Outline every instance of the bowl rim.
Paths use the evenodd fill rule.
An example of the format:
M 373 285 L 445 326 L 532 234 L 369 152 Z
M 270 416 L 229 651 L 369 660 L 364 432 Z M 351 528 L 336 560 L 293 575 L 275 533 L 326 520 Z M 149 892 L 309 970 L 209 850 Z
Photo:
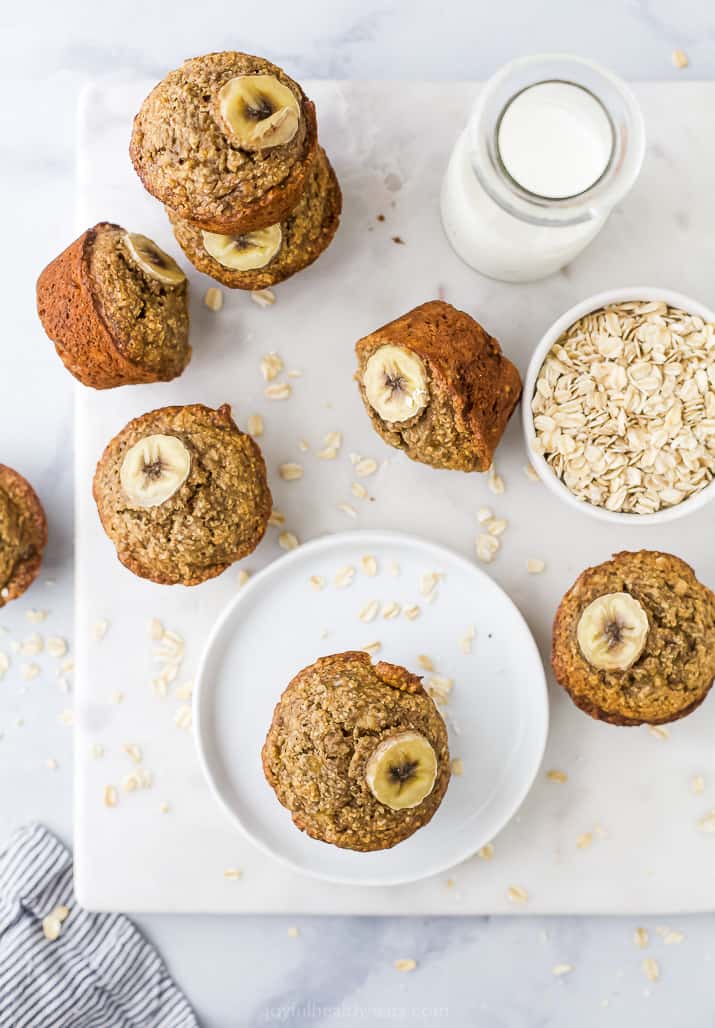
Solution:
M 532 445 L 536 438 L 531 402 L 540 370 L 548 353 L 556 341 L 567 328 L 582 317 L 606 305 L 634 300 L 661 301 L 671 306 L 680 308 L 715 324 L 715 312 L 705 304 L 675 290 L 653 286 L 626 286 L 602 291 L 591 295 L 577 303 L 560 315 L 542 335 L 530 358 L 524 382 L 521 407 L 522 423 L 528 458 L 541 480 L 555 496 L 573 508 L 600 521 L 623 525 L 664 524 L 686 516 L 702 508 L 715 497 L 715 478 L 699 492 L 675 505 L 649 514 L 613 512 L 580 499 L 558 478 L 543 456 L 535 451 Z

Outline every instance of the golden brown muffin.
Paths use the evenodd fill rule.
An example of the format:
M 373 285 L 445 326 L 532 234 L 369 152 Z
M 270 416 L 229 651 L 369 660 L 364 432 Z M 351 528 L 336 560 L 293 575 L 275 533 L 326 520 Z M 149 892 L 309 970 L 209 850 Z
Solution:
M 0 608 L 26 591 L 38 574 L 47 540 L 47 526 L 45 514 L 39 499 L 30 485 L 19 473 L 0 463 Z
M 697 580 L 691 567 L 675 556 L 655 551 L 619 552 L 609 562 L 584 570 L 560 603 L 553 627 L 552 663 L 556 677 L 577 706 L 596 719 L 618 725 L 661 724 L 682 718 L 698 707 L 708 693 L 715 675 L 715 595 Z
M 517 368 L 503 355 L 499 344 L 473 318 L 440 300 L 423 304 L 358 341 L 356 348 L 359 366 L 356 378 L 367 411 L 378 434 L 390 445 L 405 452 L 412 459 L 435 467 L 467 471 L 485 471 L 490 467 L 495 449 L 520 398 L 521 382 Z
M 299 672 L 288 685 L 277 704 L 262 752 L 263 770 L 280 803 L 290 811 L 294 824 L 310 836 L 345 849 L 368 851 L 390 848 L 430 821 L 443 799 L 451 776 L 447 732 L 443 719 L 418 678 L 400 666 L 379 662 L 373 666 L 367 653 L 359 651 L 326 656 Z
M 276 225 L 240 236 L 211 234 L 180 218 L 167 208 L 177 241 L 192 264 L 200 271 L 231 288 L 258 290 L 277 284 L 313 263 L 329 245 L 338 227 L 342 201 L 338 181 L 324 151 L 320 148 L 306 189 L 297 205 L 283 221 Z M 207 251 L 207 245 L 220 255 L 220 260 Z
M 264 59 L 230 50 L 193 58 L 166 76 L 148 95 L 135 119 L 130 148 L 131 160 L 146 189 L 181 218 L 192 221 L 200 228 L 217 233 L 244 233 L 282 221 L 298 202 L 304 190 L 317 152 L 317 127 L 314 107 L 297 83 L 282 70 Z M 288 114 L 276 132 L 263 130 Z M 245 81 L 258 75 L 257 84 Z
M 187 279 L 176 263 L 150 240 L 109 223 L 100 223 L 87 231 L 44 269 L 37 282 L 37 308 L 44 328 L 68 370 L 85 385 L 100 389 L 124 385 L 171 380 L 181 374 L 190 359 Z
M 95 471 L 93 491 L 102 525 L 115 546 L 119 560 L 135 574 L 161 584 L 195 585 L 219 574 L 232 564 L 253 551 L 264 535 L 272 505 L 264 461 L 256 442 L 237 428 L 227 404 L 215 410 L 199 404 L 159 408 L 133 420 L 107 445 Z

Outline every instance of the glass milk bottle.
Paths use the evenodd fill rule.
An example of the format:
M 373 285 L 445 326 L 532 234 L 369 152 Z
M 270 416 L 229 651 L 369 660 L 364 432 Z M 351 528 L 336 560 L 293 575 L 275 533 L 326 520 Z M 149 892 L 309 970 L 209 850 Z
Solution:
M 520 59 L 508 64 L 486 83 L 476 101 L 470 120 L 455 145 L 442 186 L 441 211 L 444 228 L 453 249 L 466 263 L 487 276 L 511 283 L 538 280 L 562 268 L 577 256 L 600 231 L 613 207 L 624 198 L 639 174 L 644 155 L 645 133 L 641 111 L 630 89 L 613 74 L 591 62 L 566 55 L 544 55 Z

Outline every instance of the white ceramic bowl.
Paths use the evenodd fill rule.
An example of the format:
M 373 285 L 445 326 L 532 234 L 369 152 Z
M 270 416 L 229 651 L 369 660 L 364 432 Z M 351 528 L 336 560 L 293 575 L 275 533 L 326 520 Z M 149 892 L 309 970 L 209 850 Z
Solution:
M 566 329 L 586 314 L 610 304 L 636 300 L 664 302 L 698 316 L 706 321 L 715 323 L 715 313 L 709 308 L 683 294 L 670 290 L 646 286 L 642 287 L 627 287 L 598 293 L 580 302 L 564 313 L 543 335 L 530 360 L 524 386 L 522 405 L 522 420 L 528 455 L 541 480 L 553 494 L 573 508 L 599 520 L 619 524 L 661 524 L 681 518 L 701 508 L 715 497 L 715 480 L 699 492 L 678 504 L 650 514 L 642 514 L 613 512 L 582 500 L 575 496 L 553 471 L 543 456 L 534 451 L 533 444 L 536 438 L 531 402 L 540 370 L 551 348 Z

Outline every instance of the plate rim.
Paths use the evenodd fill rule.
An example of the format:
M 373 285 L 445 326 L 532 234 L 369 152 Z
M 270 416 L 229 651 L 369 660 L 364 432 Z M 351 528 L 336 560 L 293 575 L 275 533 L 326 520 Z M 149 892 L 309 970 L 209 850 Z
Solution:
M 469 847 L 444 863 L 416 873 L 356 878 L 348 874 L 338 874 L 305 867 L 271 847 L 252 833 L 223 795 L 214 777 L 209 760 L 208 730 L 201 713 L 209 687 L 206 683 L 207 666 L 213 649 L 226 623 L 254 591 L 286 567 L 303 559 L 305 555 L 340 545 L 366 544 L 368 540 L 374 541 L 407 543 L 460 564 L 470 573 L 487 582 L 501 594 L 525 629 L 540 672 L 538 694 L 541 717 L 537 726 L 541 736 L 533 769 L 493 835 L 498 835 L 515 817 L 532 788 L 544 758 L 550 727 L 550 708 L 546 673 L 539 649 L 527 620 L 506 590 L 482 569 L 451 548 L 408 532 L 378 529 L 357 529 L 348 531 L 324 533 L 269 563 L 259 571 L 228 601 L 215 620 L 204 642 L 197 668 L 192 704 L 195 729 L 194 742 L 203 776 L 214 799 L 245 838 L 260 851 L 296 873 L 331 884 L 372 888 L 409 884 L 434 877 L 455 867 L 474 856 L 480 847 Z

